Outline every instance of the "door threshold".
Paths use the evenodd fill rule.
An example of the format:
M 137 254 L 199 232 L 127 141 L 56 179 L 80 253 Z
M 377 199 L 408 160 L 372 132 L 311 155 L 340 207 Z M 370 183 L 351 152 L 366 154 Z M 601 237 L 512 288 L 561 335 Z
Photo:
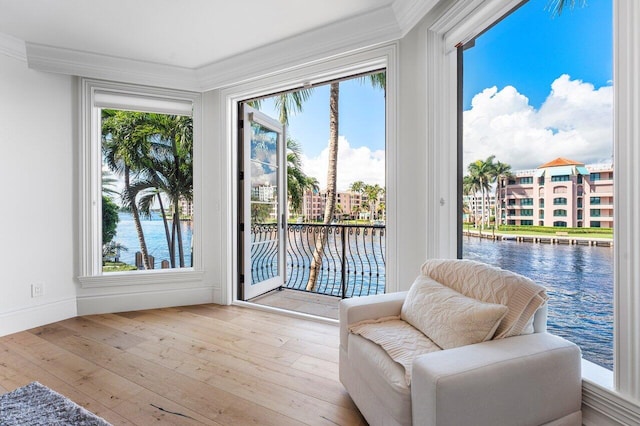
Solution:
M 232 305 L 240 306 L 284 315 L 292 317 L 310 320 L 323 323 L 337 325 L 340 321 L 336 318 L 332 318 L 312 313 L 304 312 L 287 308 L 269 305 L 261 303 L 257 303 L 254 301 L 248 301 L 234 300 Z

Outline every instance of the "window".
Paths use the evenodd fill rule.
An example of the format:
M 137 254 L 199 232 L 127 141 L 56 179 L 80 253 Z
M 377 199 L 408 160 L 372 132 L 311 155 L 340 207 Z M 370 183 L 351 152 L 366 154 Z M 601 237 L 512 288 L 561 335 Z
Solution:
M 539 213 L 539 217 L 540 219 L 544 219 L 544 210 L 540 210 Z
M 523 206 L 528 206 L 533 205 L 533 198 L 524 198 L 523 200 L 522 198 L 520 204 Z
M 510 216 L 512 216 L 516 214 L 515 211 L 516 210 L 510 209 L 507 211 L 507 215 Z
M 543 185 L 545 184 L 545 180 L 544 176 L 538 178 L 538 183 L 539 185 Z
M 599 221 L 590 221 L 590 227 L 595 228 L 600 228 L 601 226 L 601 222 Z
M 553 203 L 555 205 L 566 205 L 567 203 L 567 198 L 561 197 L 557 197 L 559 198 L 554 198 Z
M 583 212 L 582 210 L 578 210 L 577 213 L 577 219 L 583 219 Z
M 567 193 L 567 187 L 565 186 L 558 186 L 553 188 L 553 193 L 556 194 L 563 194 Z
M 640 249 L 640 216 L 633 214 L 640 206 L 640 199 L 633 183 L 639 180 L 640 170 L 630 161 L 620 161 L 616 164 L 617 186 L 620 194 L 626 194 L 625 198 L 610 200 L 619 213 L 615 227 L 615 243 L 612 250 L 614 269 L 619 272 L 613 279 L 614 292 L 618 293 L 613 303 L 617 319 L 613 325 L 617 338 L 614 344 L 615 364 L 612 371 L 606 372 L 585 364 L 588 368 L 583 370 L 583 376 L 588 379 L 583 385 L 590 398 L 582 402 L 590 411 L 597 410 L 597 417 L 603 415 L 607 423 L 625 423 L 625 414 L 619 412 L 618 407 L 628 401 L 625 395 L 633 395 L 633 400 L 637 401 L 640 378 L 636 367 L 640 364 L 640 354 L 635 343 L 640 340 L 640 330 L 635 319 L 640 311 L 640 305 L 636 297 L 639 272 L 633 265 L 633 258 L 626 255 L 629 251 L 636 252 Z M 632 2 L 615 2 L 613 17 L 615 39 L 623 42 L 613 45 L 617 58 L 613 67 L 618 69 L 616 76 L 622 77 L 614 84 L 615 134 L 613 139 L 617 158 L 627 159 L 632 157 L 636 146 L 631 143 L 626 143 L 629 139 L 637 141 L 640 137 L 637 121 L 639 110 L 636 93 L 632 90 L 635 76 L 640 75 L 640 62 L 638 58 L 640 50 L 640 39 L 633 27 L 640 17 L 640 11 Z M 485 10 L 473 15 L 483 22 L 494 23 L 503 16 Z M 487 26 L 473 27 L 473 33 L 464 31 L 459 22 L 468 23 L 466 14 L 456 20 L 460 32 L 470 39 L 476 34 L 484 30 Z M 640 412 L 640 404 L 630 402 L 628 411 L 636 423 Z M 428 64 L 430 72 L 446 70 L 452 74 L 451 65 Z M 432 102 L 435 106 L 448 100 L 444 94 Z M 446 52 L 436 56 L 441 62 L 448 58 Z M 444 31 L 431 30 L 444 38 Z M 437 45 L 444 49 L 444 42 Z M 585 412 L 591 419 L 595 417 Z
M 601 216 L 601 210 L 599 209 L 591 209 L 590 211 L 590 215 L 593 217 L 597 217 Z
M 558 209 L 553 211 L 553 216 L 567 216 L 567 210 L 562 209 Z
M 593 181 L 597 181 L 601 180 L 601 174 L 599 173 L 591 173 L 590 176 L 590 180 Z
M 578 184 L 582 184 L 583 182 L 583 177 L 582 175 L 578 175 L 577 178 L 577 182 Z
M 507 201 L 507 205 L 510 206 L 515 206 L 516 204 L 516 199 L 510 199 Z
M 590 197 L 590 204 L 594 205 L 598 205 L 601 204 L 601 198 L 599 197 Z
M 552 176 L 551 179 L 552 182 L 568 181 L 570 180 L 570 176 L 568 175 L 560 175 L 556 176 Z
M 199 149 L 200 137 L 196 124 L 200 118 L 200 96 L 194 93 L 146 88 L 122 84 L 82 80 L 83 114 L 80 153 L 83 175 L 80 200 L 83 211 L 80 236 L 82 257 L 80 283 L 91 286 L 118 283 L 158 283 L 176 281 L 176 274 L 201 275 L 193 270 L 201 268 L 199 238 L 191 238 L 200 229 L 197 216 L 199 183 L 194 178 L 194 165 L 201 161 L 194 156 L 194 148 Z M 140 276 L 153 272 L 153 278 Z
M 581 198 L 577 198 L 577 206 L 578 208 L 582 208 L 583 206 L 583 199 Z
M 540 198 L 539 201 L 539 207 L 542 208 L 545 206 L 545 200 L 542 198 Z
M 567 222 L 563 221 L 554 221 L 553 224 L 554 227 L 567 227 Z
M 526 226 L 533 225 L 533 220 L 521 220 L 521 225 Z
M 533 209 L 522 209 L 520 213 L 521 216 L 533 216 Z
M 520 184 L 532 184 L 533 182 L 533 177 L 521 177 L 520 179 L 519 177 Z

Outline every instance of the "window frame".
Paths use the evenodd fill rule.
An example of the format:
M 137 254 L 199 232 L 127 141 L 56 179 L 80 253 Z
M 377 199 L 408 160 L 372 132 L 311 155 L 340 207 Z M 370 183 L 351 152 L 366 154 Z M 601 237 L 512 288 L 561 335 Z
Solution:
M 121 286 L 145 284 L 151 285 L 194 281 L 202 278 L 202 227 L 201 202 L 202 138 L 201 134 L 202 112 L 201 94 L 185 91 L 153 88 L 142 86 L 88 79 L 80 79 L 80 128 L 78 157 L 80 162 L 78 184 L 79 188 L 79 263 L 78 280 L 83 288 Z M 96 97 L 97 93 L 111 95 L 117 98 L 131 97 L 140 100 L 140 109 L 148 112 L 171 113 L 173 104 L 190 102 L 192 106 L 193 132 L 193 174 L 194 184 L 193 203 L 194 209 L 192 243 L 193 247 L 193 267 L 174 269 L 102 273 L 102 257 L 101 241 L 102 199 L 101 177 L 102 173 L 101 128 L 101 107 L 96 105 Z
M 636 30 L 640 9 L 632 2 L 619 2 L 613 1 L 614 77 L 614 157 L 616 161 L 616 176 L 614 188 L 614 320 L 614 373 L 583 359 L 583 419 L 590 418 L 594 425 L 598 419 L 625 422 L 640 422 L 640 345 L 640 294 L 635 285 L 640 279 L 640 270 L 633 265 L 640 254 L 640 217 L 628 213 L 640 210 L 640 195 L 633 188 L 633 183 L 640 180 L 640 152 L 637 148 L 640 132 L 637 122 L 640 111 L 637 77 L 640 73 L 640 34 Z M 433 53 L 427 55 L 426 76 L 439 86 L 428 92 L 427 117 L 440 117 L 434 111 L 446 111 L 449 119 L 442 121 L 431 119 L 428 123 L 432 128 L 427 143 L 437 146 L 437 155 L 430 164 L 437 167 L 437 162 L 448 158 L 455 159 L 456 144 L 441 141 L 454 141 L 458 128 L 455 119 L 458 113 L 455 93 L 458 68 L 456 46 L 463 46 L 523 3 L 519 0 L 492 2 L 484 0 L 471 10 L 464 7 L 463 2 L 457 2 L 427 25 L 426 34 L 428 51 Z M 461 171 L 451 162 L 449 173 L 435 174 L 435 185 L 447 186 L 447 181 L 459 179 Z M 433 256 L 456 256 L 446 250 L 446 243 L 442 243 L 440 252 L 434 252 Z M 455 222 L 445 220 L 440 225 L 455 228 Z M 451 190 L 449 196 L 453 197 L 458 195 Z

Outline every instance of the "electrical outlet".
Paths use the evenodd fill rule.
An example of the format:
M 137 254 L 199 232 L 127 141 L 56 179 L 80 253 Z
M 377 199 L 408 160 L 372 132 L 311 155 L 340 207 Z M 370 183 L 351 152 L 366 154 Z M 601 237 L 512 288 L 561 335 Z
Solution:
M 44 283 L 35 283 L 31 285 L 31 297 L 34 298 L 40 297 L 44 295 Z

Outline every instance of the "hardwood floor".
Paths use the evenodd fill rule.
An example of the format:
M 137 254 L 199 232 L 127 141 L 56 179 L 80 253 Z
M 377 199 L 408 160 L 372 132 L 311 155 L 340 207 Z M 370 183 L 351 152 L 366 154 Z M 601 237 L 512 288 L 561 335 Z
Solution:
M 185 425 L 201 424 L 214 425 L 367 425 L 338 379 L 338 326 L 233 306 L 199 305 L 195 306 L 78 317 L 0 338 L 0 392 L 7 392 L 36 380 L 64 395 L 115 425 L 147 424 Z

